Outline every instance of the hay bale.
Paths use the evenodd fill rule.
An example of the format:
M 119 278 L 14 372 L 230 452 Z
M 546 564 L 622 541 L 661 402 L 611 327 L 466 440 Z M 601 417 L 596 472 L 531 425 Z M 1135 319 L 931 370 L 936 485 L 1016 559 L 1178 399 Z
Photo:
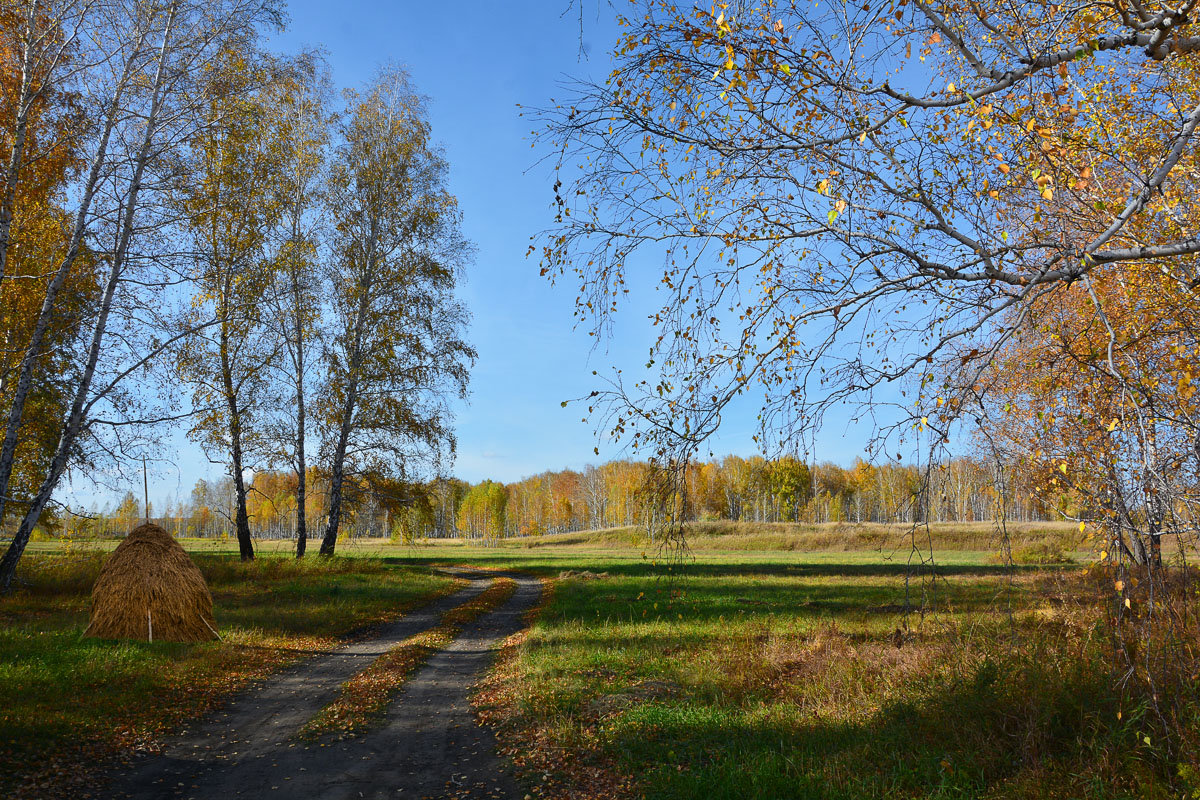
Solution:
M 204 641 L 218 638 L 212 610 L 212 598 L 203 576 L 178 542 L 160 527 L 147 523 L 136 527 L 105 561 L 93 589 L 91 622 L 83 635 L 98 638 L 160 641 Z

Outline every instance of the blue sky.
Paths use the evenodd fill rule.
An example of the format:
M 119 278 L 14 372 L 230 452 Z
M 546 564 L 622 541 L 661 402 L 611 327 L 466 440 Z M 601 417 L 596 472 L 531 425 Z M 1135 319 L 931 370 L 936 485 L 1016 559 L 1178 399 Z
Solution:
M 644 362 L 651 334 L 646 319 L 633 310 L 623 314 L 613 338 L 593 351 L 593 338 L 573 327 L 571 286 L 553 286 L 540 275 L 537 260 L 525 257 L 531 238 L 551 221 L 552 177 L 531 146 L 531 120 L 521 118 L 519 105 L 544 106 L 564 94 L 561 84 L 570 78 L 605 76 L 611 69 L 608 54 L 617 32 L 608 3 L 585 0 L 581 41 L 579 8 L 565 0 L 530 2 L 370 2 L 366 0 L 291 0 L 289 29 L 271 39 L 272 48 L 285 52 L 318 45 L 326 50 L 336 87 L 356 87 L 369 80 L 379 65 L 390 61 L 407 66 L 418 89 L 430 98 L 429 110 L 435 138 L 443 143 L 450 166 L 450 187 L 460 200 L 466 235 L 477 245 L 477 255 L 461 294 L 474 315 L 469 337 L 479 352 L 469 403 L 457 410 L 459 454 L 453 473 L 472 482 L 488 478 L 511 481 L 549 469 L 576 468 L 626 454 L 600 441 L 578 407 L 561 408 L 561 401 L 586 394 L 599 385 L 591 370 L 606 374 L 612 366 L 633 368 Z M 196 479 L 220 477 L 222 466 L 209 464 L 199 449 L 179 433 L 151 473 L 151 498 L 186 497 Z M 835 415 L 818 441 L 818 458 L 848 463 L 863 451 L 870 427 L 850 424 L 847 415 Z M 742 419 L 726 415 L 722 434 L 711 446 L 716 453 L 754 453 L 755 408 L 747 401 Z M 75 501 L 103 503 L 112 492 L 87 490 L 76 481 Z
M 548 469 L 574 468 L 623 454 L 601 443 L 577 406 L 561 408 L 560 401 L 585 395 L 598 385 L 592 369 L 607 374 L 610 366 L 635 367 L 644 362 L 651 335 L 645 317 L 631 308 L 619 321 L 613 337 L 593 352 L 593 338 L 572 326 L 573 295 L 570 284 L 553 287 L 540 275 L 536 257 L 525 258 L 531 237 L 550 223 L 553 178 L 548 167 L 535 165 L 540 151 L 531 148 L 532 121 L 519 116 L 519 106 L 543 107 L 564 94 L 561 83 L 571 78 L 602 78 L 612 70 L 608 55 L 617 35 L 613 8 L 601 0 L 583 0 L 582 37 L 578 1 L 542 0 L 535 2 L 391 2 L 291 0 L 289 30 L 274 42 L 281 50 L 319 44 L 326 48 L 337 86 L 357 86 L 370 78 L 377 66 L 390 60 L 407 66 L 419 90 L 429 96 L 434 137 L 444 144 L 451 169 L 449 184 L 461 203 L 466 233 L 479 250 L 462 293 L 474 316 L 470 338 L 479 351 L 470 403 L 458 412 L 459 453 L 454 473 L 472 482 L 488 478 L 510 481 Z M 862 450 L 867 436 L 836 415 L 821 442 L 821 457 L 849 463 Z M 754 452 L 755 412 L 752 403 L 744 403 L 744 419 L 727 418 L 715 452 Z
M 595 436 L 574 408 L 562 409 L 561 400 L 586 394 L 593 386 L 592 370 L 604 368 L 605 353 L 591 354 L 591 338 L 572 329 L 572 295 L 539 276 L 537 261 L 525 258 L 531 237 L 550 221 L 551 179 L 546 168 L 534 166 L 537 155 L 530 143 L 531 122 L 520 117 L 518 105 L 545 106 L 567 75 L 583 75 L 607 68 L 606 51 L 616 32 L 609 18 L 597 19 L 592 3 L 584 20 L 585 44 L 601 58 L 584 59 L 580 53 L 579 16 L 564 3 L 319 2 L 295 0 L 289 4 L 291 25 L 274 43 L 285 51 L 318 44 L 325 47 L 337 86 L 357 86 L 368 80 L 380 64 L 391 61 L 407 66 L 418 89 L 430 98 L 429 110 L 435 138 L 444 145 L 450 166 L 450 188 L 460 200 L 466 234 L 478 251 L 461 294 L 474 316 L 469 338 L 480 354 L 472 376 L 471 401 L 457 411 L 459 453 L 454 474 L 472 482 L 488 477 L 509 481 L 550 468 L 580 465 L 594 457 Z

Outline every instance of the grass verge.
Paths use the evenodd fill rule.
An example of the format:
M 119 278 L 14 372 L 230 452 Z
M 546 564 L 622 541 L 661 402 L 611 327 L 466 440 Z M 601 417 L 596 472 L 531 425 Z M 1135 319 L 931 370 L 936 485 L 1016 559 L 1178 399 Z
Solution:
M 216 618 L 223 641 L 192 644 L 81 639 L 89 614 L 90 590 L 103 559 L 103 553 L 86 552 L 69 555 L 29 554 L 22 565 L 23 588 L 0 600 L 0 795 L 7 797 L 70 797 L 89 781 L 89 770 L 140 751 L 153 751 L 164 734 L 184 720 L 212 709 L 230 694 L 296 660 L 332 649 L 351 635 L 455 589 L 459 581 L 418 568 L 397 568 L 377 559 L 325 559 L 261 558 L 247 564 L 227 555 L 192 555 L 213 592 Z
M 511 598 L 517 587 L 517 582 L 509 578 L 497 578 L 490 587 L 473 599 L 444 613 L 437 626 L 412 637 L 378 658 L 369 666 L 344 684 L 338 697 L 323 709 L 301 729 L 300 736 L 309 739 L 316 739 L 329 734 L 351 735 L 367 727 L 381 716 L 409 676 L 432 655 L 448 646 L 471 621 L 500 607 Z
M 532 627 L 552 600 L 556 581 L 551 578 L 543 578 L 542 600 L 526 613 L 525 626 L 502 643 L 495 665 L 476 688 L 471 703 L 478 722 L 495 729 L 501 754 L 509 760 L 522 782 L 533 788 L 539 798 L 569 798 L 573 800 L 587 800 L 598 797 L 620 800 L 639 796 L 634 779 L 621 771 L 613 758 L 604 754 L 596 747 L 572 747 L 557 739 L 547 727 L 529 724 L 521 706 L 524 699 L 522 682 L 525 677 L 521 658 Z

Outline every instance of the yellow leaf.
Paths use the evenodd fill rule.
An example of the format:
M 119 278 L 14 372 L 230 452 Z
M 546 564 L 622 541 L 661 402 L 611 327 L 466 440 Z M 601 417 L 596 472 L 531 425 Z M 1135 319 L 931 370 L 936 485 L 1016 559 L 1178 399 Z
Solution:
M 1117 580 L 1114 585 L 1117 592 L 1122 592 L 1124 589 L 1124 582 L 1121 580 Z
M 1061 463 L 1059 468 L 1061 472 L 1065 475 L 1068 473 L 1068 469 L 1067 465 L 1065 462 Z
M 1085 531 L 1085 523 L 1081 521 L 1079 525 L 1079 532 L 1082 533 Z

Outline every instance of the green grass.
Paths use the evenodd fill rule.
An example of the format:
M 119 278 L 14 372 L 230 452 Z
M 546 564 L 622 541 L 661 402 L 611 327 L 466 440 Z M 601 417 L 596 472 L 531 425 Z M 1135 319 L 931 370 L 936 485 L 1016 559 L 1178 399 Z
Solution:
M 566 796 L 566 787 L 579 782 L 578 764 L 605 764 L 634 780 L 645 798 L 786 798 L 1175 797 L 1157 752 L 1141 743 L 1153 725 L 1115 695 L 1094 619 L 1074 592 L 1079 570 L 1025 569 L 1009 574 L 978 553 L 947 553 L 947 578 L 933 588 L 926 620 L 910 617 L 911 636 L 900 638 L 905 566 L 858 554 L 702 554 L 673 582 L 651 566 L 620 558 L 571 555 L 509 563 L 536 569 L 559 566 L 609 572 L 607 580 L 562 580 L 525 642 L 501 668 L 499 696 L 484 713 L 504 719 L 500 730 L 548 796 Z M 544 760 L 525 754 L 540 747 Z
M 149 744 L 183 718 L 204 711 L 236 689 L 300 657 L 327 650 L 347 635 L 452 589 L 456 581 L 424 569 L 388 564 L 377 559 L 296 560 L 266 557 L 245 565 L 228 555 L 195 554 L 213 594 L 216 618 L 223 642 L 190 644 L 105 641 L 80 638 L 88 620 L 90 589 L 102 559 L 102 553 L 78 550 L 68 555 L 30 554 L 22 564 L 23 588 L 0 600 L 0 787 L 37 796 L 70 793 L 70 779 L 82 779 L 78 765 L 92 764 Z

